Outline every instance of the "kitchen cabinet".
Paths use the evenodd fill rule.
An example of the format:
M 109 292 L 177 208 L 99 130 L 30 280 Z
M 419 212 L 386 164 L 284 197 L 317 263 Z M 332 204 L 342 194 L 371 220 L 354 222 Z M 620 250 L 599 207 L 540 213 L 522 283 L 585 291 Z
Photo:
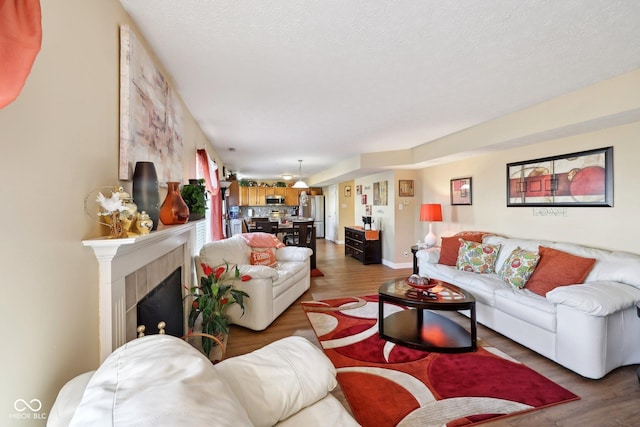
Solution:
M 287 187 L 284 194 L 285 198 L 285 205 L 290 206 L 297 206 L 299 203 L 299 190 L 293 188 Z
M 228 189 L 229 193 L 226 199 L 226 207 L 237 206 L 241 206 L 242 204 L 240 198 L 240 189 L 246 187 L 239 187 L 238 181 L 232 181 Z
M 299 195 L 301 190 L 289 187 L 244 187 L 238 186 L 237 182 L 233 182 L 230 188 L 229 206 L 237 205 L 238 206 L 266 206 L 265 198 L 268 196 L 284 196 L 286 206 L 298 206 L 299 202 Z M 317 194 L 322 194 L 321 189 L 314 189 Z M 309 190 L 305 190 L 309 194 Z
M 249 205 L 249 199 L 250 201 L 249 192 L 249 187 L 240 187 L 239 194 L 239 206 L 244 206 Z
M 248 187 L 249 191 L 249 201 L 248 206 L 266 206 L 265 199 L 267 192 L 267 187 Z
M 239 206 L 266 206 L 265 198 L 268 196 L 272 196 L 276 195 L 285 197 L 285 205 L 290 206 L 298 206 L 298 200 L 299 190 L 287 187 L 236 187 L 235 191 L 236 197 L 231 196 L 229 200 L 233 200 Z M 234 194 L 233 183 L 230 192 Z

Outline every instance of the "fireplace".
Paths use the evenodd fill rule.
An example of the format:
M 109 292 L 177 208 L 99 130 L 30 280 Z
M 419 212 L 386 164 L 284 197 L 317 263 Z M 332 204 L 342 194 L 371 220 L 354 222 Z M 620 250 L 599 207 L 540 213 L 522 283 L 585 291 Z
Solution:
M 162 320 L 166 325 L 165 330 L 166 334 L 180 337 L 184 335 L 184 317 L 182 283 L 182 266 L 176 269 L 138 302 L 136 307 L 137 323 L 145 326 L 145 334 L 157 334 L 159 331 L 157 326 Z M 131 327 L 128 323 L 127 328 Z
M 103 238 L 84 240 L 83 245 L 92 248 L 98 261 L 100 359 L 104 360 L 114 349 L 135 338 L 138 324 L 137 305 L 145 296 L 151 292 L 166 278 L 179 268 L 182 284 L 188 288 L 192 286 L 195 280 L 195 272 L 193 264 L 193 256 L 197 254 L 204 242 L 205 226 L 204 219 L 179 225 L 159 226 L 158 230 L 146 235 L 117 239 L 107 239 Z M 183 310 L 182 329 L 186 325 Z M 149 330 L 157 325 L 145 325 Z

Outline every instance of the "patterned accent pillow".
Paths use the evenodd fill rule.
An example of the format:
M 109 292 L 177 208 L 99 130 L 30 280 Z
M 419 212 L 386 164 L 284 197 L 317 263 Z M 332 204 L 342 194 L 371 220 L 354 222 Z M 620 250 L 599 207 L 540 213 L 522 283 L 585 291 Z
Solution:
M 482 243 L 484 236 L 492 234 L 487 232 L 462 231 L 451 237 L 441 237 L 441 246 L 440 257 L 438 263 L 451 266 L 456 266 L 460 245 L 460 239 L 481 243 Z
M 274 251 L 275 250 L 271 248 L 263 249 L 257 249 L 253 248 L 250 254 L 250 265 L 261 265 L 271 267 L 276 267 L 277 263 Z
M 495 263 L 500 249 L 502 245 L 493 245 L 467 241 L 460 239 L 460 247 L 456 264 L 456 269 L 483 274 L 494 273 Z
M 521 289 L 525 287 L 525 285 L 533 273 L 537 265 L 540 258 L 540 255 L 536 252 L 525 250 L 518 247 L 513 250 L 506 260 L 501 268 L 498 272 L 498 276 L 514 288 Z

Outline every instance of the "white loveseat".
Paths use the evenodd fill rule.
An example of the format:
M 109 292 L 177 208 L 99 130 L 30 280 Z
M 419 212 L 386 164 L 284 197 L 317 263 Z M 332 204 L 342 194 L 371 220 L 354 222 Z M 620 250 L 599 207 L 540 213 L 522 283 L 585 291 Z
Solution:
M 330 392 L 337 385 L 335 368 L 321 350 L 302 337 L 287 337 L 248 354 L 227 359 L 215 365 L 190 345 L 176 337 L 165 335 L 151 335 L 128 342 L 114 351 L 97 370 L 83 374 L 71 380 L 61 389 L 48 417 L 48 427 L 79 426 L 201 426 L 234 427 L 249 426 L 264 427 L 277 425 L 282 427 L 313 426 L 354 426 L 358 425 L 343 406 Z
M 310 287 L 310 257 L 313 251 L 308 248 L 289 246 L 277 248 L 273 247 L 250 247 L 241 235 L 236 235 L 230 238 L 209 243 L 203 246 L 199 255 L 195 257 L 195 261 L 198 283 L 204 274 L 201 267 L 201 262 L 213 267 L 226 263 L 238 265 L 242 275 L 248 275 L 252 277 L 250 281 L 234 283 L 234 287 L 248 293 L 251 298 L 245 299 L 245 311 L 244 316 L 239 305 L 231 305 L 228 311 L 232 323 L 257 331 L 263 330 L 267 327 Z M 251 250 L 271 250 L 275 252 L 275 260 L 277 264 L 273 267 L 261 265 L 250 265 Z M 248 233 L 257 237 L 267 233 Z
M 620 366 L 640 363 L 640 321 L 636 313 L 636 305 L 640 304 L 640 257 L 632 254 L 602 250 L 566 243 L 508 238 L 490 235 L 483 238 L 482 243 L 501 246 L 494 269 L 498 272 L 508 256 L 518 247 L 537 252 L 540 245 L 583 257 L 595 258 L 596 262 L 583 283 L 558 287 L 541 296 L 526 289 L 515 289 L 507 284 L 496 274 L 481 274 L 459 270 L 455 266 L 439 264 L 440 248 L 420 249 L 416 254 L 420 275 L 442 280 L 454 284 L 471 292 L 475 296 L 478 322 L 496 331 L 587 378 L 598 379 Z

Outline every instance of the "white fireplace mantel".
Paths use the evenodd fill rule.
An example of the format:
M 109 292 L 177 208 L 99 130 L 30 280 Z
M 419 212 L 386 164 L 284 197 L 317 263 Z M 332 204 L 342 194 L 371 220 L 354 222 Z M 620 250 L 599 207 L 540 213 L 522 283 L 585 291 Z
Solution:
M 193 278 L 192 269 L 192 260 L 198 249 L 196 228 L 198 224 L 204 222 L 201 220 L 179 225 L 165 226 L 160 225 L 157 230 L 149 234 L 132 237 L 115 239 L 97 238 L 82 241 L 83 246 L 91 247 L 98 261 L 99 309 L 99 325 L 100 357 L 102 362 L 114 349 L 126 342 L 125 278 L 155 260 L 186 244 L 183 263 L 183 284 L 190 288 Z

